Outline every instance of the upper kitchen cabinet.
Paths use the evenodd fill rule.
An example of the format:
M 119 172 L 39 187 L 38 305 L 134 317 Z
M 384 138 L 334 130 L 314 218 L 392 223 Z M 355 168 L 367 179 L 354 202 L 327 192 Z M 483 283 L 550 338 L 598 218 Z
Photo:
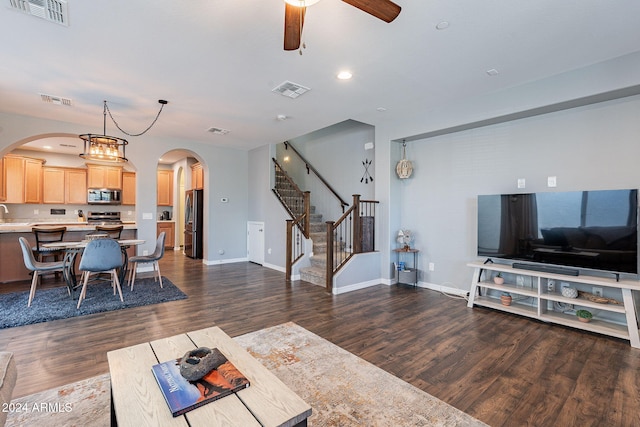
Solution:
M 121 201 L 122 205 L 136 205 L 136 174 L 133 172 L 122 172 L 122 192 Z
M 157 206 L 173 206 L 173 170 L 157 170 Z
M 100 188 L 117 189 L 122 190 L 122 167 L 114 166 L 109 166 L 93 164 L 87 164 L 88 177 L 87 182 L 88 188 Z
M 4 165 L 4 158 L 0 158 L 0 201 L 6 201 L 6 171 Z
M 204 187 L 204 182 L 203 169 L 201 163 L 197 163 L 191 166 L 192 172 L 192 189 L 203 189 Z
M 43 192 L 42 188 L 43 182 L 42 172 L 44 160 L 32 158 L 10 155 L 4 157 L 4 165 L 6 172 L 6 197 L 5 201 L 8 203 L 42 203 Z
M 87 204 L 87 171 L 83 169 L 51 167 L 43 167 L 43 203 L 62 204 Z

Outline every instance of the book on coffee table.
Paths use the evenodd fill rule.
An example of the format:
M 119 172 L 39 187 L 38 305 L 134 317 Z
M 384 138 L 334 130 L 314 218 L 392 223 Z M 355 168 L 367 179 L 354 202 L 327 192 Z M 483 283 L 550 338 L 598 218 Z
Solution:
M 249 381 L 231 362 L 227 360 L 200 379 L 195 381 L 189 381 L 180 374 L 180 358 L 152 365 L 152 371 L 158 383 L 166 401 L 174 417 L 181 415 L 191 410 L 234 393 L 249 386 Z

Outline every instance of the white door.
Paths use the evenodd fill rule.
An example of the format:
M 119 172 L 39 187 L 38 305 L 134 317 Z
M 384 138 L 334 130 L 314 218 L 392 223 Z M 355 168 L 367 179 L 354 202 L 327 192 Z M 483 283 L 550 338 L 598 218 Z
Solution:
M 262 265 L 264 262 L 264 222 L 249 221 L 247 228 L 247 249 L 248 261 Z

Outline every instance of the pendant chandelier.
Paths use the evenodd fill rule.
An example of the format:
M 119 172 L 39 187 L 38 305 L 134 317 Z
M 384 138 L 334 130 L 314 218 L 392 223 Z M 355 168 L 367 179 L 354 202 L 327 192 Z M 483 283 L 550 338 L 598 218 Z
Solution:
M 152 123 L 143 131 L 137 134 L 131 134 L 123 131 L 113 117 L 107 105 L 107 101 L 103 100 L 103 135 L 89 133 L 85 134 L 80 134 L 78 137 L 84 141 L 84 147 L 83 152 L 79 156 L 87 160 L 118 163 L 123 163 L 128 161 L 125 154 L 125 149 L 128 144 L 127 139 L 106 135 L 106 117 L 108 112 L 110 117 L 118 129 L 125 134 L 129 136 L 140 136 L 147 132 L 157 121 L 164 106 L 169 102 L 162 99 L 158 101 L 161 105 L 160 109 Z
M 406 157 L 406 143 L 403 139 L 403 158 L 398 163 L 396 167 L 396 172 L 399 178 L 404 179 L 408 179 L 411 175 L 413 170 L 413 166 L 411 162 Z

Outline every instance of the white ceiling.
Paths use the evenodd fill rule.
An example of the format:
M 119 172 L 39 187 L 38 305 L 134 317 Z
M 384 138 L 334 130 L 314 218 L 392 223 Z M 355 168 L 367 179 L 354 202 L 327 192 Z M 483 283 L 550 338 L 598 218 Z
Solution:
M 106 99 L 116 120 L 128 133 L 140 132 L 151 123 L 159 107 L 158 98 L 170 101 L 150 134 L 246 150 L 291 139 L 351 118 L 374 126 L 378 120 L 392 120 L 408 113 L 427 112 L 445 104 L 464 103 L 466 98 L 497 91 L 628 54 L 640 50 L 640 0 L 395 0 L 403 8 L 398 18 L 389 25 L 339 0 L 325 0 L 307 9 L 303 38 L 306 44 L 303 54 L 283 51 L 284 0 L 84 0 L 68 0 L 69 26 L 63 26 L 10 9 L 6 0 L 0 8 L 0 111 L 78 124 L 78 133 L 102 132 L 102 101 Z M 295 100 L 271 92 L 283 81 L 291 81 L 312 89 Z M 40 100 L 41 93 L 72 99 L 72 106 L 47 104 Z M 336 73 L 347 68 L 354 74 L 350 81 L 337 80 Z M 227 135 L 215 135 L 207 131 L 211 126 L 231 130 Z M 107 134 L 122 136 L 108 118 Z M 444 31 L 435 28 L 442 20 L 450 24 Z M 496 77 L 486 74 L 490 68 L 500 72 Z

